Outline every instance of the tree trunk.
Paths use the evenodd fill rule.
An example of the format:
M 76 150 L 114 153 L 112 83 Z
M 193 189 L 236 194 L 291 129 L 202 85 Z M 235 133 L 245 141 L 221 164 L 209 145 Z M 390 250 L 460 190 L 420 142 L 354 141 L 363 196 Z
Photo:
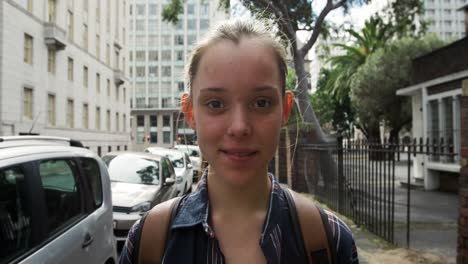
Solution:
M 316 136 L 315 141 L 309 143 L 323 143 L 327 142 L 325 135 L 316 116 L 309 99 L 308 89 L 309 85 L 308 82 L 307 73 L 304 67 L 304 56 L 298 50 L 294 50 L 294 66 L 296 74 L 297 80 L 297 98 L 301 114 L 305 123 L 309 123 L 313 124 Z

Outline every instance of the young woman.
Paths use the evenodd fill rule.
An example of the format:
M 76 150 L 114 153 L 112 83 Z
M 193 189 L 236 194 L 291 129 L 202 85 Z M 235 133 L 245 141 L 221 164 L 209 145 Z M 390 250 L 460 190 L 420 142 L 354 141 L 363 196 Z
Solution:
M 224 22 L 195 47 L 188 65 L 189 93 L 183 96 L 182 108 L 188 125 L 196 131 L 201 152 L 209 164 L 195 192 L 183 198 L 177 208 L 177 212 L 170 220 L 167 212 L 172 200 L 158 205 L 149 212 L 152 221 L 146 220 L 143 228 L 140 222 L 136 223 L 131 230 L 121 255 L 120 263 L 133 263 L 144 254 L 154 254 L 151 258 L 156 263 L 306 263 L 313 259 L 306 251 L 319 234 L 297 234 L 298 224 L 290 218 L 291 207 L 287 202 L 286 191 L 267 170 L 268 164 L 273 157 L 278 144 L 281 127 L 287 122 L 292 106 L 292 94 L 285 91 L 286 66 L 285 51 L 280 42 L 267 27 L 255 20 Z M 335 216 L 328 213 L 329 230 L 333 233 L 332 249 L 334 263 L 358 263 L 355 245 L 349 228 Z M 300 201 L 302 207 L 316 208 L 313 203 L 295 193 L 295 201 Z M 141 237 L 153 237 L 153 246 L 139 244 Z M 169 223 L 167 227 L 158 228 L 162 232 L 150 231 L 151 227 L 163 223 Z M 170 237 L 166 240 L 166 228 Z

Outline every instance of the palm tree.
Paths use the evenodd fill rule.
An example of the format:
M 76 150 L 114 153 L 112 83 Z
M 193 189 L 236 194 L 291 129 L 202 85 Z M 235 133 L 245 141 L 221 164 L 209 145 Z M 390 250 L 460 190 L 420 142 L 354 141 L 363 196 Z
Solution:
M 367 57 L 378 49 L 385 46 L 386 41 L 390 38 L 390 32 L 379 18 L 371 17 L 365 24 L 364 28 L 359 32 L 352 29 L 345 30 L 353 39 L 353 43 L 349 45 L 339 43 L 332 45 L 340 48 L 346 52 L 342 55 L 333 56 L 327 60 L 331 65 L 330 75 L 325 88 L 339 101 L 345 101 L 349 96 L 351 79 L 358 68 L 366 62 Z

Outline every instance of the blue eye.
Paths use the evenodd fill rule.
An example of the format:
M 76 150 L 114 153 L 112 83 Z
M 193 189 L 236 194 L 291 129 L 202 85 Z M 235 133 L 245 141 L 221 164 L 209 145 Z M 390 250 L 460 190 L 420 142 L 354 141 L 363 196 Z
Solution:
M 271 106 L 272 102 L 270 100 L 264 99 L 259 99 L 255 101 L 254 106 L 260 108 L 266 108 Z
M 214 109 L 218 109 L 224 107 L 224 105 L 221 101 L 217 100 L 212 100 L 206 103 L 206 104 L 209 108 Z

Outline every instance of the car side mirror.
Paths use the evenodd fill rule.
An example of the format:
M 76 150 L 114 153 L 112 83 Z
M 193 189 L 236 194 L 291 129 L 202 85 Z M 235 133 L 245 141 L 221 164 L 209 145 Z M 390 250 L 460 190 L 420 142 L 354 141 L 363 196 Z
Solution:
M 193 167 L 193 165 L 191 164 L 187 164 L 187 168 L 190 169 L 194 168 Z
M 166 178 L 164 183 L 163 186 L 170 186 L 174 185 L 175 181 L 175 179 L 173 178 Z

